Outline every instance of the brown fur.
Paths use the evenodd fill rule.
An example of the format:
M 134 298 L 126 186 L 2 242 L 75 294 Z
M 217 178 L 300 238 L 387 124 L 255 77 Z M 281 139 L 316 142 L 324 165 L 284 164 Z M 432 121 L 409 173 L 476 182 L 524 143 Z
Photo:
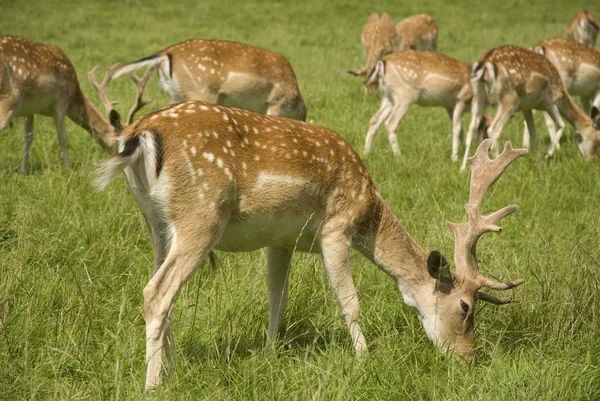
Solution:
M 64 165 L 69 168 L 69 163 L 66 142 L 66 133 L 64 129 L 64 117 L 67 116 L 90 133 L 107 150 L 111 149 L 114 143 L 114 130 L 110 123 L 95 107 L 81 91 L 74 67 L 64 53 L 57 46 L 48 46 L 16 36 L 0 36 L 0 131 L 4 129 L 15 115 L 27 117 L 25 131 L 26 148 L 21 171 L 27 172 L 29 147 L 33 138 L 32 126 L 34 113 L 53 117 L 56 122 Z
M 424 14 L 419 14 L 405 18 L 396 24 L 396 29 L 399 40 L 399 44 L 398 51 L 410 50 L 416 50 L 437 51 L 438 26 L 431 16 Z
M 599 31 L 600 24 L 595 14 L 588 10 L 581 10 L 571 19 L 567 25 L 567 36 L 570 40 L 574 40 L 587 46 L 594 48 L 596 44 Z

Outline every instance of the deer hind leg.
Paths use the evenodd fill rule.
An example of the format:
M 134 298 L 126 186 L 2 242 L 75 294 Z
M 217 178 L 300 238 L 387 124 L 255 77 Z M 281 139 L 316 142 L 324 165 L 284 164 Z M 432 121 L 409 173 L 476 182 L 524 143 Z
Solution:
M 452 122 L 452 152 L 451 157 L 452 161 L 458 161 L 458 152 L 460 143 L 463 141 L 462 122 L 462 116 L 464 112 L 466 106 L 464 102 L 458 101 L 453 109 L 449 109 L 447 110 Z
M 475 97 L 472 101 L 471 117 L 471 121 L 467 133 L 465 143 L 465 151 L 462 163 L 459 171 L 464 171 L 466 168 L 467 161 L 469 154 L 471 143 L 482 121 L 485 112 L 486 102 L 484 95 L 480 95 Z
M 357 355 L 361 356 L 367 352 L 367 347 L 365 339 L 359 323 L 359 314 L 360 310 L 358 297 L 351 274 L 349 252 L 349 240 L 345 234 L 338 232 L 334 232 L 324 235 L 321 240 L 322 252 L 323 259 L 330 283 L 335 293 L 343 315 L 348 326 L 354 347 Z
M 391 115 L 385 123 L 388 135 L 388 138 L 394 155 L 397 156 L 399 155 L 399 149 L 396 132 L 401 121 L 413 103 L 414 103 L 413 98 L 409 97 L 404 97 L 404 98 L 396 100 L 396 104 L 393 111 Z
M 504 127 L 518 106 L 518 99 L 514 99 L 513 97 L 507 97 L 500 102 L 500 103 L 496 114 L 488 130 L 488 136 L 492 141 L 492 145 L 490 149 L 496 158 L 498 155 L 498 139 Z
M 21 172 L 26 175 L 29 171 L 29 158 L 31 145 L 34 139 L 33 134 L 33 129 L 34 115 L 31 115 L 24 118 L 24 132 L 23 130 L 24 138 L 24 153 L 22 162 L 21 167 Z
M 188 216 L 191 221 L 202 222 L 201 228 L 189 222 L 180 230 L 176 228 L 169 252 L 164 262 L 144 289 L 144 297 L 146 328 L 146 356 L 147 364 L 146 391 L 161 383 L 162 358 L 162 352 L 169 356 L 174 345 L 168 337 L 168 331 L 170 327 L 170 319 L 175 297 L 184 284 L 191 276 L 218 240 L 222 232 L 224 225 L 216 216 Z
M 553 104 L 546 109 L 551 119 L 546 119 L 546 121 L 551 138 L 551 142 L 550 146 L 548 150 L 544 155 L 545 159 L 552 157 L 555 150 L 560 148 L 560 139 L 565 126 L 564 122 L 561 117 L 557 105 Z M 551 128 L 550 122 L 554 122 L 558 127 L 552 138 L 553 124 Z
M 65 126 L 65 122 L 66 110 L 58 106 L 55 112 L 54 119 L 57 132 L 59 145 L 64 166 L 66 169 L 70 169 L 70 163 L 68 154 L 67 137 Z
M 533 116 L 533 110 L 527 110 L 523 112 L 525 120 L 524 123 L 525 124 L 524 129 L 523 146 L 527 148 L 531 147 L 531 153 L 533 157 L 535 154 L 535 147 L 536 129 Z
M 267 256 L 269 304 L 269 317 L 267 345 L 266 350 L 271 350 L 277 335 L 281 317 L 287 305 L 288 297 L 288 288 L 290 264 L 292 256 L 292 250 L 283 248 L 267 248 Z
M 388 117 L 391 113 L 393 109 L 392 103 L 387 96 L 384 95 L 380 108 L 375 115 L 371 118 L 370 123 L 369 129 L 366 136 L 364 154 L 366 155 L 370 152 L 375 135 L 377 131 L 381 125 Z

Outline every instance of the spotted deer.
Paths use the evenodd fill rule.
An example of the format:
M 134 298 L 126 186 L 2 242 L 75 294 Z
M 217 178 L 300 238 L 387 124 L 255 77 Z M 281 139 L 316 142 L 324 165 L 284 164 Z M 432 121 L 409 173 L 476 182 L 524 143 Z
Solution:
M 113 78 L 147 67 L 156 66 L 163 89 L 169 94 L 172 103 L 188 100 L 198 100 L 210 103 L 237 107 L 264 114 L 280 116 L 302 120 L 306 119 L 306 108 L 292 67 L 288 60 L 281 54 L 261 48 L 229 41 L 193 39 L 166 48 L 152 55 L 122 66 L 115 74 Z
M 470 110 L 473 97 L 473 91 L 470 79 L 470 67 L 468 63 L 462 62 L 442 54 L 424 51 L 407 50 L 388 55 L 378 62 L 369 77 L 369 80 L 378 81 L 383 93 L 380 109 L 371 119 L 365 142 L 365 155 L 370 152 L 375 134 L 384 121 L 394 156 L 399 154 L 399 149 L 396 134 L 397 129 L 401 121 L 411 106 L 415 104 L 426 107 L 441 107 L 445 108 L 452 123 L 452 160 L 458 160 L 458 149 L 462 134 L 461 120 L 465 110 Z M 485 115 L 478 130 L 483 134 L 487 127 L 487 118 Z
M 405 18 L 396 24 L 396 29 L 399 41 L 398 51 L 402 51 L 411 49 L 414 50 L 437 51 L 438 25 L 432 17 L 426 14 L 419 14 Z
M 559 145 L 560 138 L 565 125 L 561 116 L 573 125 L 578 135 L 580 152 L 588 159 L 594 157 L 600 141 L 600 121 L 597 107 L 592 107 L 592 119 L 577 107 L 569 96 L 557 70 L 545 57 L 533 51 L 515 46 L 507 45 L 489 51 L 472 66 L 471 77 L 476 99 L 471 122 L 466 140 L 466 148 L 461 170 L 465 170 L 470 145 L 476 129 L 480 124 L 486 106 L 492 101 L 498 104 L 496 115 L 488 129 L 488 137 L 493 140 L 492 150 L 497 154 L 497 141 L 504 126 L 516 111 L 523 111 L 529 135 L 524 135 L 523 143 L 527 148 L 531 142 L 532 155 L 535 151 L 535 128 L 532 111 L 535 109 L 547 112 L 550 119 L 559 127 L 554 133 L 554 125 L 547 121 L 551 144 L 544 157 L 551 157 Z
M 364 67 L 359 64 L 359 69 L 347 71 L 350 74 L 361 77 L 365 94 L 370 93 L 374 93 L 376 89 L 376 82 L 369 81 L 369 74 L 375 66 L 376 62 L 385 56 L 398 50 L 399 42 L 395 26 L 390 16 L 386 13 L 379 12 L 370 15 L 363 29 L 361 37 L 361 41 L 367 63 Z
M 33 123 L 35 114 L 50 116 L 54 118 L 63 163 L 66 168 L 70 168 L 67 144 L 67 135 L 65 127 L 65 118 L 67 117 L 91 134 L 98 143 L 109 151 L 115 143 L 115 131 L 109 120 L 92 103 L 81 90 L 75 69 L 65 53 L 56 46 L 49 46 L 16 36 L 2 35 L 0 39 L 0 132 L 10 125 L 12 117 L 24 116 L 24 151 L 21 167 L 22 173 L 28 173 L 30 149 L 33 141 Z
M 455 256 L 457 267 L 455 274 L 451 274 L 449 263 L 437 250 L 427 254 L 405 230 L 381 196 L 360 158 L 343 138 L 329 129 L 294 120 L 257 114 L 243 110 L 189 100 L 143 116 L 124 130 L 119 138 L 118 153 L 105 161 L 98 183 L 103 188 L 122 172 L 148 224 L 155 260 L 154 274 L 144 290 L 146 330 L 147 390 L 161 383 L 162 355 L 164 351 L 169 366 L 173 358 L 173 337 L 171 321 L 175 296 L 212 249 L 233 252 L 246 252 L 266 247 L 269 297 L 268 344 L 275 340 L 280 320 L 288 299 L 288 278 L 293 250 L 321 253 L 329 279 L 348 327 L 356 353 L 364 354 L 368 348 L 359 323 L 359 304 L 350 269 L 350 247 L 355 248 L 394 280 L 406 303 L 415 309 L 429 338 L 442 349 L 468 362 L 473 360 L 474 305 L 478 298 L 498 305 L 510 302 L 510 298 L 500 298 L 479 291 L 482 286 L 504 291 L 521 284 L 522 280 L 503 283 L 485 277 L 478 271 L 475 245 L 484 232 L 501 230 L 496 223 L 517 208 L 513 205 L 486 216 L 481 215 L 482 200 L 487 189 L 513 160 L 525 154 L 526 150 L 513 150 L 509 143 L 500 157 L 492 161 L 485 154 L 491 142 L 485 140 L 471 161 L 473 169 L 469 202 L 466 206 L 470 222 L 460 224 L 448 223 L 456 237 Z
M 576 41 L 592 48 L 596 46 L 596 43 L 600 29 L 600 24 L 595 14 L 588 10 L 581 10 L 571 19 L 567 25 L 567 37 L 572 40 Z
M 572 96 L 578 96 L 581 100 L 585 112 L 590 112 L 590 104 L 600 109 L 600 52 L 594 49 L 575 41 L 562 38 L 553 38 L 538 43 L 534 48 L 535 51 L 545 56 L 556 68 L 568 92 Z

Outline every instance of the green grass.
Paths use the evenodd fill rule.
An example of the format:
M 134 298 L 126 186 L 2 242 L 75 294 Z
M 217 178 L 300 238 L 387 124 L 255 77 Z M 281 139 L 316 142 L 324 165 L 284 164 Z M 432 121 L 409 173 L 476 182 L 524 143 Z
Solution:
M 362 321 L 371 354 L 361 361 L 355 357 L 346 328 L 318 257 L 300 254 L 294 256 L 289 307 L 281 327 L 281 346 L 276 356 L 262 355 L 268 312 L 264 253 L 220 254 L 221 269 L 201 269 L 177 298 L 174 327 L 178 359 L 175 370 L 150 399 L 271 400 L 600 400 L 600 214 L 600 164 L 584 162 L 578 152 L 571 127 L 554 161 L 546 162 L 527 156 L 513 164 L 488 198 L 488 211 L 515 202 L 520 210 L 503 222 L 504 233 L 486 236 L 479 245 L 480 265 L 484 273 L 503 279 L 525 278 L 527 283 L 511 292 L 516 302 L 507 306 L 478 305 L 476 323 L 477 363 L 468 369 L 444 358 L 430 345 L 413 311 L 404 305 L 391 280 L 356 253 L 352 257 L 354 275 L 361 299 Z M 36 117 L 31 174 L 25 177 L 18 172 L 22 153 L 22 122 L 0 134 L 0 399 L 143 399 L 145 346 L 142 290 L 149 278 L 153 256 L 143 219 L 122 178 L 101 194 L 92 187 L 97 162 L 105 156 L 85 131 L 68 122 L 71 171 L 63 170 L 52 120 Z M 76 66 L 84 91 L 100 104 L 84 76 L 93 66 L 133 60 L 150 54 L 166 46 L 193 37 L 228 39 L 257 45 L 284 53 L 294 66 L 311 120 L 336 130 L 361 152 L 369 119 L 379 106 L 378 96 L 364 98 L 359 81 L 344 72 L 355 66 L 354 57 L 361 55 L 360 32 L 370 12 L 386 10 L 396 21 L 409 14 L 425 12 L 435 17 L 440 27 L 439 50 L 460 59 L 472 61 L 491 48 L 506 43 L 528 46 L 548 37 L 563 35 L 566 23 L 579 8 L 598 6 L 590 1 L 578 3 L 542 0 L 490 2 L 425 0 L 418 2 L 384 1 L 376 5 L 363 1 L 246 2 L 148 1 L 62 2 L 61 0 L 2 2 L 0 17 L 1 31 L 60 46 Z M 413 108 L 399 128 L 400 157 L 394 160 L 384 133 L 380 133 L 366 162 L 385 199 L 424 249 L 437 248 L 451 256 L 454 241 L 443 221 L 464 221 L 469 179 L 450 160 L 450 122 L 443 110 Z M 119 101 L 123 113 L 134 97 L 133 85 L 124 79 L 111 83 L 110 97 Z M 511 120 L 501 138 L 521 144 L 522 116 Z M 147 91 L 156 109 L 169 103 L 154 77 Z M 548 146 L 547 134 L 538 114 L 538 149 Z

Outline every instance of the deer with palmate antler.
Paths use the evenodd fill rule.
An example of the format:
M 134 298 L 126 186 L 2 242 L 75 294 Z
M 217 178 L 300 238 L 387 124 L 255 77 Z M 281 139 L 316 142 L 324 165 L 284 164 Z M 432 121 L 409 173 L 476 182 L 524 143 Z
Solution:
M 473 90 L 470 79 L 470 67 L 468 63 L 459 61 L 440 53 L 421 51 L 406 50 L 388 55 L 378 62 L 369 76 L 369 81 L 378 81 L 383 94 L 380 108 L 370 121 L 370 125 L 365 140 L 365 155 L 370 152 L 375 135 L 380 126 L 385 122 L 389 140 L 394 155 L 399 155 L 399 150 L 396 132 L 401 121 L 411 106 L 415 104 L 426 107 L 441 107 L 445 108 L 452 123 L 452 160 L 457 160 L 460 141 L 462 140 L 462 117 L 465 111 L 470 111 L 473 98 Z M 481 137 L 486 133 L 489 120 L 485 114 L 478 129 Z
M 558 126 L 558 130 L 554 132 L 554 125 L 547 122 L 551 143 L 544 157 L 549 158 L 559 146 L 559 142 L 565 125 L 561 116 L 573 125 L 578 135 L 580 152 L 588 159 L 595 157 L 597 148 L 600 144 L 600 121 L 597 117 L 597 110 L 592 110 L 593 119 L 576 106 L 567 91 L 556 68 L 543 56 L 533 51 L 515 46 L 509 45 L 490 50 L 472 65 L 471 78 L 476 100 L 466 140 L 464 157 L 461 170 L 465 169 L 470 145 L 477 127 L 480 125 L 486 106 L 492 101 L 498 104 L 497 112 L 488 130 L 488 137 L 493 140 L 492 150 L 497 154 L 497 141 L 504 127 L 515 111 L 523 111 L 529 135 L 524 135 L 524 146 L 531 144 L 532 155 L 535 153 L 535 128 L 532 111 L 535 109 L 547 112 L 553 122 Z
M 176 295 L 212 249 L 234 252 L 246 252 L 266 247 L 269 297 L 268 344 L 275 340 L 281 316 L 287 304 L 289 271 L 293 250 L 321 253 L 328 277 L 348 326 L 356 354 L 365 354 L 367 346 L 359 321 L 359 303 L 350 268 L 350 247 L 355 248 L 393 279 L 407 304 L 415 308 L 429 338 L 438 346 L 469 362 L 474 359 L 474 307 L 477 299 L 499 304 L 511 302 L 509 298 L 499 298 L 479 291 L 482 286 L 504 290 L 520 285 L 522 280 L 502 283 L 479 274 L 475 252 L 477 239 L 487 232 L 501 230 L 495 223 L 516 209 L 513 205 L 486 216 L 481 215 L 483 195 L 513 160 L 526 154 L 526 150 L 513 150 L 508 142 L 501 157 L 491 161 L 486 154 L 490 141 L 484 141 L 471 161 L 473 168 L 470 199 L 467 208 L 469 223 L 449 224 L 456 236 L 455 259 L 458 268 L 453 276 L 445 258 L 437 251 L 427 254 L 406 231 L 382 198 L 360 158 L 343 138 L 329 129 L 289 119 L 266 116 L 237 109 L 191 101 L 177 104 L 143 116 L 127 127 L 119 138 L 118 154 L 105 161 L 99 183 L 102 188 L 122 172 L 148 224 L 155 258 L 155 272 L 144 290 L 146 330 L 147 390 L 161 383 L 163 351 L 170 366 L 173 358 L 173 338 L 171 320 Z

